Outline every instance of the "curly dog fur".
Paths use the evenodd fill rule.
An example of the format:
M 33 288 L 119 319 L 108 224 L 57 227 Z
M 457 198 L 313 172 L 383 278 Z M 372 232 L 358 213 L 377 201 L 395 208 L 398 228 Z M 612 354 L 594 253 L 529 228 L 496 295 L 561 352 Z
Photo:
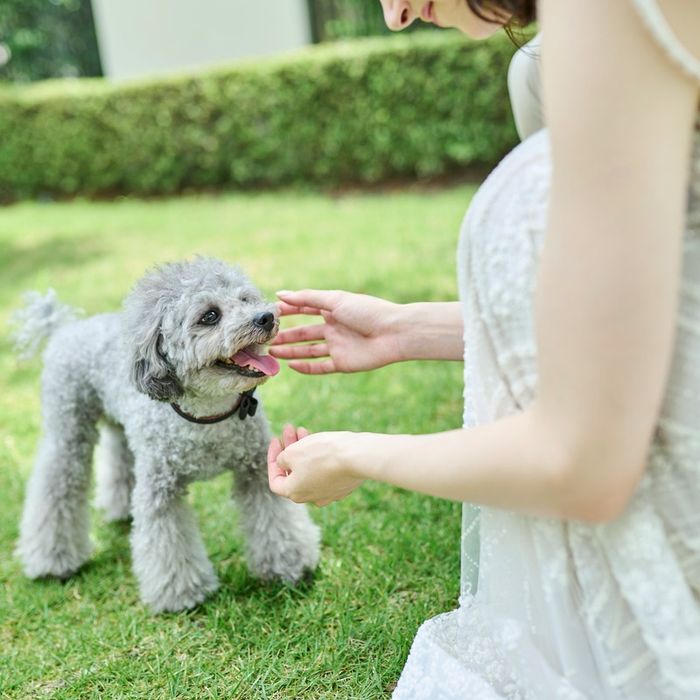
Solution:
M 262 410 L 242 421 L 237 414 L 213 425 L 189 422 L 172 410 L 171 401 L 190 415 L 202 417 L 227 413 L 241 393 L 255 388 L 274 372 L 274 361 L 262 359 L 262 370 L 230 364 L 230 359 L 243 349 L 265 355 L 261 347 L 277 333 L 278 323 L 275 306 L 266 302 L 241 271 L 213 258 L 163 265 L 141 279 L 126 300 L 123 312 L 76 320 L 70 309 L 59 304 L 53 296 L 34 295 L 17 317 L 19 327 L 16 338 L 29 355 L 43 337 L 49 337 L 42 378 L 43 432 L 35 468 L 28 485 L 17 550 L 27 577 L 70 577 L 90 556 L 88 495 L 95 444 L 100 441 L 95 502 L 110 520 L 132 518 L 131 543 L 133 566 L 142 600 L 157 612 L 193 608 L 219 587 L 216 575 L 208 558 L 186 495 L 189 484 L 230 470 L 235 475 L 233 494 L 241 513 L 249 567 L 256 576 L 295 582 L 318 565 L 319 531 L 303 506 L 273 495 L 267 485 L 266 456 L 270 432 Z

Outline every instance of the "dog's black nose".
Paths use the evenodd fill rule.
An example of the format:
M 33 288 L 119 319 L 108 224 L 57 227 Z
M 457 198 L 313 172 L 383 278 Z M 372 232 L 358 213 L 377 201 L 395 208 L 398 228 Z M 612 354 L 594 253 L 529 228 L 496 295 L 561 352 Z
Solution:
M 273 313 L 269 312 L 265 312 L 259 314 L 254 317 L 253 322 L 256 326 L 266 331 L 270 331 L 273 329 L 275 320 Z

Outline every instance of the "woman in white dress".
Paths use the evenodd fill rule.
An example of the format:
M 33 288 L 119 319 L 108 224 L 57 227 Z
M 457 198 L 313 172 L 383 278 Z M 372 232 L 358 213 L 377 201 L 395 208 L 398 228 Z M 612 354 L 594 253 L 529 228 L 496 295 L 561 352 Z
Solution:
M 289 425 L 269 449 L 270 486 L 276 493 L 322 505 L 343 497 L 369 479 L 481 506 L 478 589 L 471 586 L 469 545 L 474 520 L 465 516 L 463 555 L 465 578 L 459 609 L 428 621 L 420 628 L 395 693 L 395 699 L 700 699 L 700 116 L 700 1 L 676 0 L 538 0 L 537 11 L 542 35 L 541 70 L 546 128 L 530 136 L 495 169 L 474 198 L 463 224 L 458 253 L 460 303 L 398 305 L 349 292 L 307 290 L 281 294 L 281 312 L 322 314 L 325 323 L 282 331 L 272 351 L 303 374 L 362 371 L 405 359 L 462 359 L 465 364 L 465 428 L 433 435 L 383 435 L 349 432 L 308 434 Z M 512 0 L 381 0 L 388 26 L 399 30 L 418 17 L 481 38 L 493 32 L 498 21 L 531 20 L 535 2 Z

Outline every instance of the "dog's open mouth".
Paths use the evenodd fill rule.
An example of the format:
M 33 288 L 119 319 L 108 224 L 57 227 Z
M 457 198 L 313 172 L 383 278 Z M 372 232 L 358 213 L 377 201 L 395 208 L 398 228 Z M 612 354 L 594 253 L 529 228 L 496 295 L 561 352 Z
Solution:
M 252 345 L 239 351 L 230 357 L 217 360 L 215 365 L 237 373 L 243 376 L 257 378 L 268 376 L 274 376 L 281 370 L 278 361 L 269 355 L 265 354 L 259 354 L 260 346 Z

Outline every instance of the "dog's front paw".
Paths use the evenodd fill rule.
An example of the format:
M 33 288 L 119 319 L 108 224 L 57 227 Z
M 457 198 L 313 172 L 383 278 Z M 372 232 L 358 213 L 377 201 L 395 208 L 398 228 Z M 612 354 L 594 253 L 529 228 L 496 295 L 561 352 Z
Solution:
M 194 570 L 184 571 L 173 577 L 159 581 L 141 582 L 140 587 L 141 599 L 154 613 L 171 612 L 177 612 L 193 608 L 200 604 L 220 586 L 216 575 L 210 566 L 208 571 Z
M 277 579 L 290 583 L 298 583 L 306 573 L 314 571 L 317 567 L 320 554 L 320 530 L 311 520 L 303 506 L 299 506 L 294 518 L 290 520 L 278 522 L 265 532 L 248 539 L 248 566 L 252 573 L 264 580 Z

